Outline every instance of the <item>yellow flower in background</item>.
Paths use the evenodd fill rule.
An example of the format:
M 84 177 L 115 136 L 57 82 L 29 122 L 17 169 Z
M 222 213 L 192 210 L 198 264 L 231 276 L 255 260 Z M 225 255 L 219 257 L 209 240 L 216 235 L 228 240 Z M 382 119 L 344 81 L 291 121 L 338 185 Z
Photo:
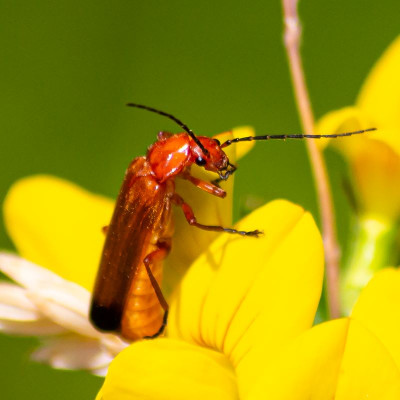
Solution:
M 331 142 L 343 152 L 350 164 L 354 179 L 355 193 L 362 213 L 381 220 L 397 220 L 400 215 L 400 80 L 399 72 L 400 68 L 400 36 L 390 46 L 378 61 L 364 83 L 354 107 L 349 107 L 329 113 L 320 120 L 317 126 L 317 130 L 331 133 L 344 132 L 372 127 L 376 127 L 379 131 L 343 139 L 338 139 Z
M 391 261 L 387 254 L 394 254 L 393 243 L 400 217 L 400 53 L 400 36 L 392 43 L 373 68 L 362 87 L 355 106 L 346 108 L 329 113 L 320 120 L 316 131 L 333 133 L 357 130 L 376 126 L 378 131 L 358 136 L 337 140 L 330 142 L 342 152 L 349 164 L 352 176 L 352 183 L 358 209 L 359 224 L 355 233 L 356 237 L 352 245 L 352 252 L 347 264 L 342 287 L 342 298 L 344 312 L 349 313 L 361 289 L 369 280 L 375 271 L 381 268 Z
M 166 338 L 133 343 L 112 362 L 103 387 L 98 397 L 103 400 L 148 399 L 228 399 L 245 398 L 258 379 L 263 370 L 287 343 L 312 326 L 322 287 L 323 267 L 323 249 L 320 235 L 312 217 L 300 207 L 283 200 L 276 200 L 257 210 L 239 223 L 238 229 L 251 229 L 255 227 L 264 229 L 265 235 L 258 239 L 220 235 L 192 265 L 172 299 Z

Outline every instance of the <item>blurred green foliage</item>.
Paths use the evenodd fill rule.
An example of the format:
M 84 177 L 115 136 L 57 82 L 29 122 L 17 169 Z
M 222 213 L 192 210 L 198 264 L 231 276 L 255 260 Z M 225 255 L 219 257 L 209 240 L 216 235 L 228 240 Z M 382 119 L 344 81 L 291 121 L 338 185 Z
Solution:
M 0 199 L 4 198 L 9 186 L 20 177 L 38 173 L 48 173 L 69 179 L 89 189 L 112 197 L 116 196 L 126 167 L 132 158 L 144 154 L 159 130 L 180 131 L 173 123 L 156 115 L 124 107 L 127 101 L 143 103 L 173 113 L 199 134 L 211 135 L 239 125 L 253 125 L 258 133 L 297 133 L 299 128 L 282 40 L 282 19 L 280 2 L 257 0 L 246 2 L 235 0 L 189 2 L 181 0 L 159 1 L 118 0 L 114 1 L 41 0 L 37 2 L 3 0 L 0 4 L 1 93 L 0 140 L 1 171 L 0 180 Z M 303 0 L 299 6 L 304 27 L 303 48 L 304 64 L 316 116 L 353 102 L 366 75 L 374 62 L 399 31 L 400 2 L 396 0 L 338 0 L 334 1 Z M 313 186 L 304 144 L 288 142 L 260 143 L 240 164 L 235 187 L 235 218 L 248 211 L 245 204 L 282 197 L 301 204 L 318 218 Z M 57 371 L 29 361 L 29 354 L 36 341 L 0 336 L 2 399 L 92 399 L 102 381 L 85 373 Z M 345 172 L 345 165 L 338 155 L 328 151 L 327 160 L 335 193 L 339 238 L 345 250 L 349 211 L 346 198 L 339 188 Z M 13 249 L 2 224 L 0 230 L 0 248 Z

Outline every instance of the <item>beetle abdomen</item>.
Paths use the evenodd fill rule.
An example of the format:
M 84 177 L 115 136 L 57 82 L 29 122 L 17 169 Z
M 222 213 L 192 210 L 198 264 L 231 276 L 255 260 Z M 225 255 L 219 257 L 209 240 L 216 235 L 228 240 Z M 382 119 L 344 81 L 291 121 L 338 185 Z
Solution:
M 142 263 L 137 270 L 124 307 L 120 330 L 123 337 L 129 340 L 136 340 L 140 338 L 152 336 L 157 333 L 162 324 L 163 314 L 161 307 L 145 268 Z M 150 266 L 150 268 L 159 285 L 161 286 L 162 274 L 162 261 Z
M 141 157 L 134 160 L 128 168 L 116 205 L 112 219 L 107 231 L 107 235 L 92 298 L 90 317 L 94 325 L 101 330 L 121 332 L 124 337 L 133 340 L 143 337 L 136 326 L 154 325 L 158 324 L 158 330 L 162 323 L 161 307 L 159 303 L 153 305 L 157 298 L 142 261 L 153 251 L 157 249 L 157 242 L 159 238 L 165 237 L 166 229 L 171 223 L 169 192 L 174 188 L 168 183 L 159 184 L 152 175 L 145 158 Z M 150 266 L 160 283 L 161 275 L 162 262 L 156 262 Z M 128 326 L 133 326 L 133 333 L 128 333 Z M 131 316 L 127 315 L 131 310 L 135 313 Z M 149 301 L 145 310 L 144 307 L 145 301 Z M 144 336 L 152 336 L 145 333 Z

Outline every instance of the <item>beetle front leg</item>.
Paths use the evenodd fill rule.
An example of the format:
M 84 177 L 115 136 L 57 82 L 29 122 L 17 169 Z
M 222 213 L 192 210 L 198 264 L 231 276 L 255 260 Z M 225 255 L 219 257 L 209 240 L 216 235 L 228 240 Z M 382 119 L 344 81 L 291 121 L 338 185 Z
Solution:
M 227 193 L 223 189 L 218 186 L 217 186 L 212 183 L 196 178 L 192 176 L 187 172 L 181 176 L 183 177 L 181 178 L 185 179 L 189 181 L 197 187 L 202 190 L 206 192 L 221 198 L 225 198 Z
M 198 223 L 193 211 L 191 207 L 184 201 L 182 197 L 175 193 L 172 198 L 172 201 L 177 205 L 181 207 L 184 213 L 185 217 L 189 224 L 197 227 L 204 230 L 211 231 L 220 232 L 224 232 L 232 234 L 237 234 L 243 236 L 248 236 L 257 237 L 263 233 L 259 230 L 249 231 L 241 231 L 231 228 L 225 228 L 221 226 L 205 225 Z

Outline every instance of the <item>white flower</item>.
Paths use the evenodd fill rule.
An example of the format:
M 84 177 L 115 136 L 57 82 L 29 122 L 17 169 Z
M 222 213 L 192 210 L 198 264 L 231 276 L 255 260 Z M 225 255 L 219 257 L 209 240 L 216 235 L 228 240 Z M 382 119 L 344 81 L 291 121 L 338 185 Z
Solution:
M 19 285 L 0 281 L 0 332 L 30 336 L 41 336 L 42 344 L 32 355 L 34 360 L 50 364 L 53 368 L 76 369 L 85 369 L 97 375 L 105 375 L 109 364 L 116 355 L 128 345 L 114 334 L 103 334 L 94 329 L 88 319 L 88 313 L 90 301 L 90 294 L 87 290 L 75 283 L 66 280 L 50 271 L 13 254 L 0 253 L 0 270 Z

